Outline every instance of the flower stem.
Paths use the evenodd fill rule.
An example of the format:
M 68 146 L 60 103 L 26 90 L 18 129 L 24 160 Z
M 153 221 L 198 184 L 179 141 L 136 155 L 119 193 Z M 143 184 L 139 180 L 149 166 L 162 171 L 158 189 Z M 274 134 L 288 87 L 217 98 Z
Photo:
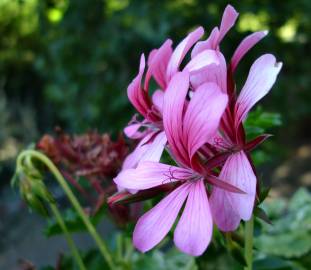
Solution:
M 250 220 L 245 223 L 245 258 L 247 263 L 247 267 L 243 268 L 246 270 L 252 270 L 253 254 L 253 240 L 254 222 L 254 217 L 252 216 Z
M 69 200 L 76 211 L 81 218 L 91 236 L 92 236 L 107 264 L 108 264 L 109 268 L 113 270 L 116 269 L 110 252 L 107 246 L 96 230 L 95 228 L 86 215 L 83 209 L 64 178 L 57 168 L 50 159 L 43 154 L 38 151 L 34 150 L 26 150 L 21 153 L 17 159 L 17 169 L 22 168 L 23 164 L 22 163 L 23 158 L 26 158 L 30 156 L 35 158 L 39 160 L 46 165 L 50 171 L 56 179 L 66 194 Z
M 53 213 L 62 230 L 63 231 L 69 247 L 71 250 L 72 254 L 76 261 L 78 265 L 80 270 L 86 270 L 86 268 L 80 255 L 69 232 L 68 231 L 63 219 L 56 205 L 52 203 L 50 205 L 51 210 Z

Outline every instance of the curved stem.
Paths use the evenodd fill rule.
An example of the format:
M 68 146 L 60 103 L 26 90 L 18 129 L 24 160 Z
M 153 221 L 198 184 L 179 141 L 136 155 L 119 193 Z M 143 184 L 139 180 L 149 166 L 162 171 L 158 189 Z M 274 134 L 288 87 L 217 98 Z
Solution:
M 80 255 L 69 232 L 68 231 L 63 219 L 56 205 L 52 203 L 50 205 L 51 210 L 64 233 L 66 239 L 69 247 L 71 250 L 73 257 L 75 258 L 80 270 L 86 270 L 86 268 Z
M 96 230 L 93 225 L 89 220 L 74 194 L 73 193 L 70 188 L 66 181 L 61 174 L 57 168 L 50 159 L 43 154 L 35 150 L 26 150 L 21 153 L 17 159 L 17 169 L 22 168 L 23 164 L 22 163 L 23 158 L 29 156 L 36 158 L 45 164 L 61 186 L 71 203 L 74 208 L 80 216 L 88 231 L 93 238 L 110 269 L 116 269 L 111 254 L 106 245 Z
M 252 270 L 253 258 L 253 240 L 254 222 L 254 217 L 252 216 L 250 220 L 245 223 L 245 258 L 247 263 L 247 267 L 245 267 L 245 270 Z

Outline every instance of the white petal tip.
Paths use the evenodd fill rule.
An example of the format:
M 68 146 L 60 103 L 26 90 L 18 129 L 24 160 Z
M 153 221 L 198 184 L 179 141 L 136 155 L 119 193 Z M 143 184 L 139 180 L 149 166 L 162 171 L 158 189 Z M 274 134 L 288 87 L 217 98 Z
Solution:
M 262 32 L 264 36 L 268 35 L 269 31 L 270 30 L 266 30 L 262 31 Z
M 283 64 L 282 62 L 276 62 L 275 65 L 275 67 L 279 69 L 280 70 L 282 68 Z

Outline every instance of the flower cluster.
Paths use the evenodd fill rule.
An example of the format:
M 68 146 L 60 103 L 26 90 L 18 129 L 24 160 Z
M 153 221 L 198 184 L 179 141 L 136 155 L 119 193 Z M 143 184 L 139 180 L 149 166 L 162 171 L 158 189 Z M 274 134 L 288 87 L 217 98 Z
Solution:
M 266 35 L 267 31 L 256 32 L 244 38 L 237 48 L 228 64 L 220 49 L 220 44 L 237 19 L 238 14 L 230 4 L 225 9 L 220 26 L 214 28 L 206 40 L 199 41 L 205 32 L 201 26 L 192 32 L 172 50 L 172 40 L 168 40 L 159 48 L 150 52 L 147 61 L 147 71 L 145 72 L 146 63 L 144 55 L 141 56 L 139 72 L 128 88 L 128 98 L 144 119 L 140 121 L 135 117 L 125 129 L 125 134 L 130 138 L 140 140 L 135 150 L 126 158 L 122 170 L 114 180 L 120 190 L 125 189 L 133 193 L 143 190 L 147 190 L 170 183 L 175 183 L 172 191 L 155 206 L 139 219 L 134 230 L 133 237 L 134 245 L 142 252 L 150 250 L 162 240 L 172 228 L 184 204 L 184 208 L 177 223 L 174 233 L 174 243 L 181 251 L 196 256 L 201 255 L 210 243 L 214 224 L 222 231 L 233 231 L 238 227 L 241 220 L 249 220 L 252 214 L 256 197 L 256 188 L 257 182 L 255 170 L 249 152 L 268 137 L 264 134 L 250 141 L 246 141 L 243 123 L 252 107 L 269 92 L 282 66 L 272 54 L 265 54 L 258 58 L 252 65 L 245 83 L 241 90 L 237 91 L 234 81 L 234 75 L 239 62 L 252 47 Z M 159 163 L 164 149 L 165 148 L 177 165 Z M 159 88 L 150 96 L 150 80 L 155 80 Z M 192 47 L 190 59 L 187 63 L 183 61 Z

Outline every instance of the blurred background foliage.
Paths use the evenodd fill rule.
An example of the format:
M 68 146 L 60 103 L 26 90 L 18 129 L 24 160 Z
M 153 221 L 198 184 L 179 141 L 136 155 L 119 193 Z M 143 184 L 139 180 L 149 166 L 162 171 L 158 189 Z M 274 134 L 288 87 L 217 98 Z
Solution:
M 214 25 L 218 25 L 227 1 L 180 0 L 176 1 L 100 0 L 87 1 L 83 0 L 0 0 L 0 77 L 2 96 L 1 114 L 6 116 L 1 121 L 1 133 L 8 132 L 27 140 L 36 138 L 36 130 L 41 134 L 58 125 L 71 132 L 82 132 L 95 128 L 106 131 L 117 132 L 127 123 L 133 110 L 126 97 L 126 88 L 137 71 L 140 54 L 149 52 L 152 48 L 157 47 L 168 37 L 172 38 L 176 43 L 197 25 L 203 25 L 208 33 Z M 270 34 L 261 44 L 254 48 L 239 68 L 238 81 L 243 83 L 250 65 L 259 54 L 273 52 L 285 64 L 281 75 L 269 98 L 265 100 L 265 109 L 282 113 L 283 129 L 279 129 L 282 139 L 292 142 L 292 137 L 307 139 L 310 134 L 306 122 L 310 120 L 310 108 L 311 92 L 309 88 L 311 67 L 309 61 L 311 22 L 309 18 L 311 10 L 311 2 L 307 0 L 287 1 L 260 1 L 245 0 L 232 3 L 241 14 L 236 28 L 232 30 L 222 46 L 229 59 L 239 40 L 251 31 L 268 29 Z M 20 129 L 6 130 L 13 123 L 12 118 L 18 122 Z

